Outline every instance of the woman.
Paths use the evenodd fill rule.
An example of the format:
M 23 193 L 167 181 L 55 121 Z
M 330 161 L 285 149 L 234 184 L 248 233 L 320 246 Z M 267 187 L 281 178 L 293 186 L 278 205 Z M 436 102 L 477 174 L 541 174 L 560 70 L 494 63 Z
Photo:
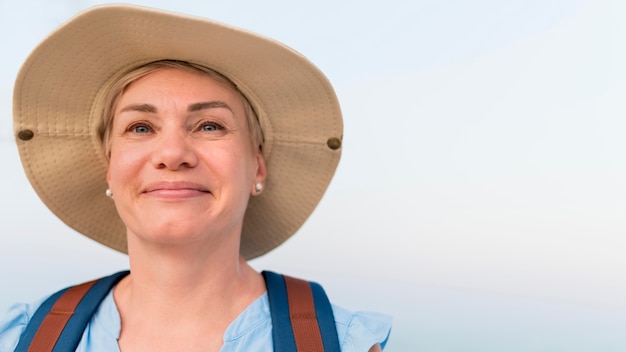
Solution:
M 272 40 L 206 20 L 137 7 L 114 5 L 87 10 L 61 27 L 36 48 L 23 66 L 15 85 L 14 116 L 18 146 L 25 170 L 38 195 L 57 216 L 79 232 L 110 247 L 129 254 L 131 273 L 114 286 L 97 308 L 80 340 L 78 351 L 272 351 L 272 321 L 264 278 L 245 261 L 266 253 L 288 239 L 309 216 L 330 182 L 340 156 L 342 131 L 341 114 L 333 90 L 324 76 L 301 55 Z M 389 335 L 390 319 L 374 313 L 354 313 L 332 306 L 336 328 L 342 351 L 380 351 Z M 16 305 L 0 329 L 0 350 L 14 350 L 39 304 Z

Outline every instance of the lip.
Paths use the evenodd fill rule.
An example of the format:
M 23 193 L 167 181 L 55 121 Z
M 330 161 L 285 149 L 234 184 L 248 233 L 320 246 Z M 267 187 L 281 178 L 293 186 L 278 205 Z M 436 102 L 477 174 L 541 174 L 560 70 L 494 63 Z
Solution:
M 204 185 L 192 182 L 184 181 L 162 181 L 153 183 L 147 185 L 141 193 L 145 195 L 154 197 L 174 199 L 195 197 L 210 194 L 210 190 Z

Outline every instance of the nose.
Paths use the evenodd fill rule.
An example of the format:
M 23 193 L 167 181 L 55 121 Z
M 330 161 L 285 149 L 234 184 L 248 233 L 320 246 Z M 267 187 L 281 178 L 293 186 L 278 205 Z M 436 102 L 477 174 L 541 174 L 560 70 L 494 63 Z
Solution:
M 177 130 L 170 130 L 168 131 L 162 131 L 158 137 L 158 141 L 153 152 L 153 165 L 159 169 L 178 170 L 182 168 L 192 168 L 196 166 L 198 161 L 198 157 L 192 145 L 191 137 L 185 131 Z

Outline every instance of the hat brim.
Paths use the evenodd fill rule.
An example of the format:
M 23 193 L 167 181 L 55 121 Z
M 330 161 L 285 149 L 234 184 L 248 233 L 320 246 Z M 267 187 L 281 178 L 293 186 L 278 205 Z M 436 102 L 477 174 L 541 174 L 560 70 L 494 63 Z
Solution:
M 14 91 L 14 126 L 20 156 L 27 176 L 38 195 L 52 212 L 76 231 L 118 251 L 127 252 L 126 228 L 118 215 L 113 202 L 105 196 L 107 163 L 98 131 L 101 125 L 102 99 L 105 90 L 115 78 L 130 69 L 149 62 L 166 59 L 189 61 L 212 68 L 232 80 L 248 99 L 257 113 L 265 138 L 264 153 L 269 174 L 263 194 L 250 199 L 244 220 L 241 243 L 241 253 L 247 260 L 262 255 L 284 242 L 299 229 L 316 207 L 328 186 L 338 164 L 341 148 L 328 140 L 341 141 L 343 134 L 342 118 L 336 95 L 326 77 L 306 58 L 282 44 L 250 32 L 201 18 L 127 5 L 107 5 L 93 8 L 81 13 L 57 29 L 32 52 L 18 74 Z M 32 131 L 32 138 L 24 138 L 24 131 Z

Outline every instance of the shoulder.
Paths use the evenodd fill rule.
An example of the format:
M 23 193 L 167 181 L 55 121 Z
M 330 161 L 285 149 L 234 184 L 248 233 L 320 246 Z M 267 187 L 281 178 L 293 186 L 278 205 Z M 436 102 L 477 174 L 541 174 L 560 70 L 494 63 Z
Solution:
M 12 306 L 0 320 L 0 351 L 14 351 L 29 322 L 37 309 L 47 297 L 46 297 L 30 304 L 24 303 L 19 303 Z
M 389 335 L 391 327 L 391 318 L 382 314 L 371 312 L 353 312 L 332 304 L 333 314 L 342 352 L 367 351 L 374 345 L 378 343 L 384 347 Z M 267 351 L 272 350 L 272 326 L 270 308 L 268 298 L 266 293 L 249 306 L 228 328 L 224 336 L 224 345 L 221 351 L 237 351 L 244 350 Z
M 340 346 L 343 352 L 360 351 L 369 351 L 371 347 L 378 344 L 384 348 L 391 329 L 391 318 L 382 314 L 371 312 L 353 312 L 332 304 L 328 306 L 328 298 L 324 289 L 315 282 L 309 281 L 310 289 L 308 294 L 302 289 L 304 280 L 291 277 L 288 283 L 286 275 L 284 281 L 275 279 L 276 274 L 269 272 L 264 272 L 267 284 L 268 294 L 274 291 L 274 297 L 271 301 L 279 312 L 278 316 L 284 316 L 283 311 L 287 311 L 286 316 L 290 315 L 289 311 L 291 307 L 287 307 L 284 301 L 288 300 L 290 306 L 294 303 L 298 313 L 304 312 L 309 315 L 311 305 L 320 303 L 320 319 L 334 319 L 334 324 L 336 328 Z M 332 317 L 325 312 L 332 307 Z M 309 301 L 313 298 L 315 303 Z
M 359 311 L 353 312 L 333 304 L 332 307 L 342 352 L 359 351 L 368 351 L 374 344 L 379 343 L 384 348 L 390 333 L 392 320 L 389 316 L 374 312 Z
M 115 351 L 117 348 L 117 338 L 119 337 L 120 325 L 119 316 L 110 289 L 107 295 L 101 303 L 89 322 L 85 330 L 80 332 L 82 337 L 76 351 Z M 21 303 L 13 305 L 5 315 L 0 320 L 0 351 L 14 351 L 26 329 L 38 309 L 52 294 L 30 304 Z

